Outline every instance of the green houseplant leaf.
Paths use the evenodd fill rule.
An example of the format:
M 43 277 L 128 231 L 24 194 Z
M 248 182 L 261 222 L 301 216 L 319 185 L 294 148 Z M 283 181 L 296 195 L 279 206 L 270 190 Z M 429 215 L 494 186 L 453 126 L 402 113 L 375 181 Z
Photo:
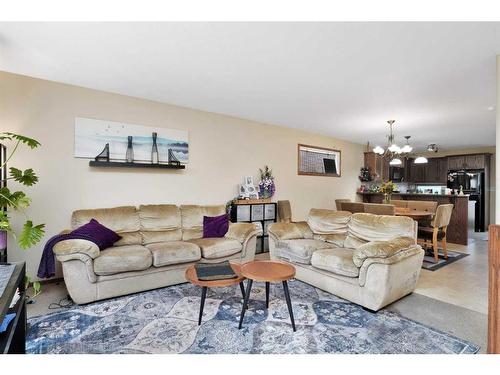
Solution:
M 0 140 L 16 140 L 28 146 L 32 149 L 36 148 L 36 147 L 40 146 L 40 143 L 34 139 L 28 137 L 13 133 L 7 132 L 3 132 L 5 133 L 0 133 Z
M 26 169 L 24 172 L 16 168 L 12 167 L 10 169 L 10 174 L 13 179 L 18 182 L 26 186 L 31 186 L 37 183 L 38 182 L 38 178 L 34 172 L 33 169 Z
M 19 246 L 23 249 L 26 249 L 34 245 L 40 241 L 43 237 L 45 233 L 44 228 L 46 224 L 41 224 L 34 226 L 31 220 L 28 220 L 24 225 L 22 231 L 19 236 L 18 241 Z

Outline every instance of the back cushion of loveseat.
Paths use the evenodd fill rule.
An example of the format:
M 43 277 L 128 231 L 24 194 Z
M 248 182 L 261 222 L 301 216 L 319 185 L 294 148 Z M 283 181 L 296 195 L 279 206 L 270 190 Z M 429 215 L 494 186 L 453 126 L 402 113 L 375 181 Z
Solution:
M 123 206 L 119 207 L 109 208 L 90 209 L 78 210 L 73 212 L 71 222 L 72 229 L 75 229 L 87 223 L 93 218 L 103 225 L 116 232 L 123 238 L 114 244 L 114 246 L 131 245 L 142 244 L 142 238 L 140 232 L 140 223 L 138 211 L 135 206 Z
M 348 234 L 344 246 L 349 247 L 356 248 L 367 242 L 374 241 L 387 241 L 401 236 L 414 238 L 416 237 L 414 220 L 408 217 L 400 216 L 377 215 L 366 213 L 357 213 L 352 215 L 348 225 Z
M 192 239 L 203 238 L 203 216 L 218 216 L 226 213 L 226 205 L 220 205 L 204 206 L 196 205 L 181 205 L 180 208 L 181 213 L 182 235 L 182 240 L 186 241 Z
M 180 208 L 176 205 L 162 204 L 160 205 L 142 205 L 139 207 L 140 229 L 143 244 L 148 244 L 158 242 L 180 241 L 182 239 L 181 220 Z

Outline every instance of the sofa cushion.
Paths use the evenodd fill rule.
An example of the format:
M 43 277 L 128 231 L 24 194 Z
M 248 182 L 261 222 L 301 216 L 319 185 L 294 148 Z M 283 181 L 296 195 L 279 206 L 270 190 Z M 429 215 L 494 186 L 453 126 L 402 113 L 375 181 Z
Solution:
M 192 239 L 188 241 L 197 245 L 201 248 L 201 253 L 203 258 L 210 259 L 215 259 L 224 257 L 232 255 L 237 253 L 242 250 L 242 245 L 239 241 L 231 239 L 223 238 L 199 238 L 197 239 Z
M 332 245 L 323 241 L 312 239 L 295 239 L 291 240 L 282 240 L 277 243 L 276 252 L 279 257 L 290 261 L 299 263 L 304 264 L 310 264 L 311 258 L 314 252 L 320 249 L 331 248 Z
M 181 224 L 181 217 L 179 208 L 175 205 L 161 204 L 163 205 L 142 205 L 139 207 L 140 229 L 142 237 L 142 244 L 148 244 L 157 242 L 174 241 L 180 241 L 182 237 Z
M 120 207 L 110 208 L 90 209 L 78 210 L 73 212 L 71 222 L 72 229 L 75 229 L 87 223 L 93 218 L 103 225 L 117 233 L 123 238 L 114 244 L 116 246 L 137 244 L 141 244 L 141 237 L 139 232 L 140 226 L 139 215 L 135 206 L 122 206 Z
M 360 246 L 354 251 L 353 256 L 353 261 L 356 266 L 360 267 L 363 263 L 365 259 L 370 258 L 387 258 L 392 256 L 403 250 L 410 248 L 408 247 L 416 246 L 414 238 L 408 237 L 399 237 L 390 241 L 373 241 Z
M 353 263 L 353 253 L 354 249 L 346 248 L 336 248 L 332 249 L 319 250 L 314 253 L 311 259 L 311 263 L 313 267 L 331 272 L 340 275 L 351 277 L 359 277 L 359 268 Z
M 346 238 L 346 233 L 340 233 L 338 234 L 314 234 L 313 238 L 317 240 L 328 242 L 328 243 L 334 245 L 329 247 L 344 247 L 344 242 Z
M 144 270 L 152 266 L 152 254 L 147 248 L 141 245 L 128 245 L 113 247 L 103 250 L 98 257 L 94 259 L 94 272 L 98 275 L 108 275 L 125 272 Z
M 227 214 L 223 214 L 218 216 L 203 216 L 203 238 L 220 238 L 225 236 L 228 231 L 229 225 L 229 218 Z
M 361 241 L 367 242 L 374 241 L 387 241 L 401 236 L 415 238 L 415 223 L 413 219 L 403 216 L 397 216 L 377 215 L 365 213 L 357 213 L 352 215 L 348 225 L 348 231 L 349 235 Z
M 226 213 L 226 207 L 223 205 L 210 206 L 190 205 L 180 205 L 182 232 L 182 241 L 193 239 L 203 238 L 203 216 L 218 216 Z
M 346 211 L 339 211 L 324 209 L 311 209 L 308 216 L 307 221 L 310 228 L 314 234 L 330 234 L 347 233 L 347 225 L 351 217 L 351 213 Z
M 81 226 L 71 232 L 71 235 L 80 236 L 95 243 L 99 248 L 101 250 L 113 246 L 114 243 L 122 238 L 117 233 L 101 224 L 95 219 L 91 219 L 88 223 Z
M 162 242 L 149 244 L 145 246 L 151 251 L 153 259 L 153 266 L 158 267 L 166 266 L 168 265 L 185 263 L 197 261 L 201 259 L 201 252 L 200 247 L 192 243 L 180 241 L 172 241 L 170 242 Z

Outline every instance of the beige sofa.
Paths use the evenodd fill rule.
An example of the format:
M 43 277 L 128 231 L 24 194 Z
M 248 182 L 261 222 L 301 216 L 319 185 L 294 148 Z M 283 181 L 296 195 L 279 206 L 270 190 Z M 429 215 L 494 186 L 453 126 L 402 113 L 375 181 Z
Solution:
M 422 248 L 416 244 L 417 223 L 408 217 L 389 216 L 318 209 L 312 209 L 306 222 L 272 224 L 268 229 L 270 239 L 269 244 L 271 258 L 292 263 L 296 269 L 296 278 L 321 289 L 375 311 L 410 293 L 414 290 L 419 276 L 424 254 Z
M 243 262 L 253 260 L 256 247 L 256 236 L 261 233 L 261 229 L 253 224 L 247 223 L 230 223 L 229 230 L 224 238 L 202 238 L 203 230 L 203 216 L 216 216 L 225 213 L 225 206 L 171 205 L 143 205 L 138 208 L 131 206 L 75 211 L 72 216 L 71 227 L 76 228 L 88 222 L 93 218 L 119 234 L 122 238 L 111 247 L 102 251 L 92 242 L 84 240 L 67 240 L 57 243 L 53 249 L 57 260 L 61 262 L 66 286 L 73 301 L 80 304 L 122 295 L 186 282 L 184 274 L 187 267 L 196 262 L 218 262 L 228 259 L 232 259 Z

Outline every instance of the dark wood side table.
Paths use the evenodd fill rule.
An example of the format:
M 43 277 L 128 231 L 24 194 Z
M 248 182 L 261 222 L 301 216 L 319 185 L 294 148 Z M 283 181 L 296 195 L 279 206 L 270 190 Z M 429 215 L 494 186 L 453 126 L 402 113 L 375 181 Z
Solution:
M 0 322 L 3 322 L 4 317 L 9 313 L 15 313 L 16 317 L 10 323 L 6 331 L 0 334 L 0 354 L 25 354 L 26 328 L 27 321 L 26 308 L 25 277 L 25 262 L 21 263 L 16 263 L 14 271 L 10 279 L 4 292 L 0 297 Z M 15 305 L 11 309 L 9 306 L 14 296 L 17 289 L 19 289 L 20 298 Z
M 293 278 L 295 275 L 296 270 L 292 265 L 275 261 L 252 261 L 242 265 L 241 270 L 241 275 L 248 279 L 246 291 L 239 324 L 239 329 L 241 329 L 245 312 L 247 308 L 253 281 L 261 282 L 265 282 L 266 288 L 266 308 L 269 308 L 269 295 L 270 283 L 282 282 L 285 296 L 293 330 L 295 333 L 296 329 L 294 319 L 292 306 L 287 281 Z
M 208 288 L 223 287 L 239 284 L 240 288 L 243 298 L 245 298 L 245 292 L 243 282 L 245 279 L 241 274 L 241 266 L 237 263 L 230 262 L 230 264 L 233 270 L 239 277 L 231 279 L 216 280 L 206 281 L 198 279 L 194 265 L 191 266 L 186 270 L 185 275 L 186 279 L 191 283 L 202 287 L 201 299 L 199 316 L 198 325 L 201 325 L 204 306 L 207 292 Z

